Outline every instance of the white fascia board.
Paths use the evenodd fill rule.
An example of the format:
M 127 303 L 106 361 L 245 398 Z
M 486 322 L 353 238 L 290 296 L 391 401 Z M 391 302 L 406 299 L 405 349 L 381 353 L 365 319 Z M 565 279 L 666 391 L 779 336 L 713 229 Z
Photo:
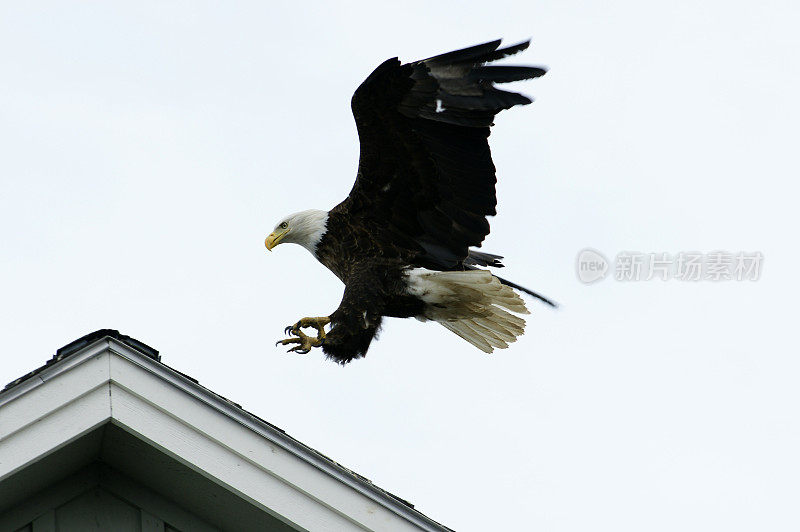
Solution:
M 51 413 L 54 409 L 66 405 L 80 396 L 109 381 L 109 366 L 108 341 L 100 340 L 83 351 L 56 363 L 10 389 L 0 394 L 0 441 L 32 422 Z M 81 371 L 70 371 L 80 365 Z
M 103 341 L 88 348 L 74 357 L 55 364 L 9 390 L 0 394 L 0 481 L 24 467 L 28 463 L 54 451 L 110 420 L 111 402 L 109 390 L 109 360 L 111 356 L 107 349 L 107 342 Z
M 109 385 L 105 384 L 96 388 L 57 408 L 45 417 L 37 419 L 9 435 L 0 439 L 0 481 L 67 444 L 108 422 L 110 409 Z
M 36 452 L 48 452 L 46 445 L 54 445 L 50 451 L 71 441 L 108 419 L 141 435 L 159 448 L 262 508 L 308 530 L 448 530 L 337 464 L 191 380 L 114 338 L 106 336 L 0 395 L 0 480 L 34 458 Z M 59 428 L 35 450 L 19 454 L 19 442 L 28 442 L 35 425 L 48 425 Z M 65 416 L 72 415 L 82 422 L 65 430 Z

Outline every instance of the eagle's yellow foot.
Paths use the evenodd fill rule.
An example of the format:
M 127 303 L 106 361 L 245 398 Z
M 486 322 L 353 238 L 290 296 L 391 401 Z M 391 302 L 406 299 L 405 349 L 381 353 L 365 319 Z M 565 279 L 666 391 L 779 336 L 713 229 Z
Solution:
M 301 331 L 298 331 L 297 336 L 282 340 L 277 341 L 275 345 L 287 345 L 295 343 L 300 344 L 289 349 L 287 352 L 296 352 L 300 354 L 306 354 L 314 347 L 318 347 L 322 345 L 322 339 L 313 337 L 306 335 Z
M 302 354 L 308 353 L 312 348 L 321 346 L 326 334 L 324 328 L 330 322 L 330 318 L 326 317 L 309 317 L 303 318 L 293 325 L 287 326 L 285 329 L 286 334 L 292 334 L 294 337 L 278 341 L 275 345 L 287 345 L 295 343 L 300 344 L 288 350 L 288 352 L 296 352 Z M 317 336 L 313 337 L 309 336 L 302 332 L 301 328 L 310 327 L 317 329 Z
M 306 317 L 301 319 L 296 323 L 285 328 L 285 333 L 297 335 L 301 328 L 305 328 L 310 327 L 314 328 L 318 331 L 317 338 L 321 339 L 325 337 L 324 326 L 330 323 L 330 318 L 325 316 L 321 317 Z

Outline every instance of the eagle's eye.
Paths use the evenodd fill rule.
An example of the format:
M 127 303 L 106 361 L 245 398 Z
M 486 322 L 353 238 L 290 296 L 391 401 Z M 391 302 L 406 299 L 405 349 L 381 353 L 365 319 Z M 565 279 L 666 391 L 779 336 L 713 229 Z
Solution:
M 288 227 L 288 223 L 286 222 L 282 222 L 279 227 L 282 229 L 286 229 Z

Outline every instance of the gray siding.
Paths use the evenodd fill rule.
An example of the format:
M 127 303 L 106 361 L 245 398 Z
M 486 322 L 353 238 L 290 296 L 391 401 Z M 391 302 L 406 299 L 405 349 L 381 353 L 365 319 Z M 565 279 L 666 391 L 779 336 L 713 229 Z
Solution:
M 89 532 L 93 531 L 136 532 L 179 532 L 178 529 L 151 515 L 141 508 L 114 495 L 101 487 L 96 487 L 55 508 L 49 510 L 24 527 L 20 528 L 15 532 Z
M 101 488 L 95 488 L 84 494 L 55 509 L 56 530 L 63 531 L 70 530 L 95 531 L 142 532 L 141 509 L 118 498 Z M 35 527 L 33 532 L 38 532 Z
M 20 505 L 0 513 L 0 531 L 29 532 L 89 532 L 93 531 L 114 532 L 213 532 L 219 530 L 170 500 L 100 464 L 92 464 L 81 471 L 25 499 Z

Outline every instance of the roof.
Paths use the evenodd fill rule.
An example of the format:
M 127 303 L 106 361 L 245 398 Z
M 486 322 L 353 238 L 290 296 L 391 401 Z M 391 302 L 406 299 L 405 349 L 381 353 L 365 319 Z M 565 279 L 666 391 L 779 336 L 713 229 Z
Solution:
M 55 355 L 42 366 L 6 385 L 0 395 L 0 408 L 14 414 L 14 402 L 26 394 L 78 366 L 101 355 L 113 356 L 124 359 L 126 363 L 118 363 L 120 369 L 108 369 L 109 374 L 94 380 L 107 378 L 110 391 L 118 383 L 120 396 L 132 402 L 142 398 L 150 402 L 159 400 L 164 392 L 152 387 L 167 385 L 194 399 L 192 408 L 211 408 L 227 420 L 246 430 L 244 436 L 251 438 L 254 432 L 261 440 L 261 449 L 252 450 L 252 440 L 243 457 L 265 452 L 263 448 L 269 448 L 274 455 L 276 448 L 287 451 L 288 455 L 312 467 L 317 472 L 314 483 L 336 481 L 333 485 L 349 488 L 379 507 L 381 511 L 393 515 L 413 529 L 435 531 L 451 530 L 416 510 L 411 503 L 380 488 L 367 479 L 290 436 L 284 431 L 222 396 L 200 385 L 197 380 L 164 364 L 158 351 L 138 340 L 112 329 L 102 329 L 84 336 L 58 349 Z M 135 427 L 147 406 L 144 401 L 134 417 L 125 420 L 122 408 L 109 406 L 109 412 L 116 408 L 118 412 L 111 414 L 111 421 L 134 433 L 147 430 Z M 11 440 L 23 425 L 19 421 L 19 425 L 0 430 L 0 443 Z M 2 465 L 9 465 L 0 450 L 0 482 L 22 469 L 9 470 Z M 370 517 L 347 517 L 361 528 L 371 529 Z M 337 500 L 345 507 L 361 507 L 343 499 L 352 495 L 339 493 Z M 132 374 L 143 370 L 152 378 L 149 385 L 140 380 L 144 376 Z M 322 500 L 317 497 L 317 501 L 336 509 L 334 502 Z M 367 510 L 367 515 L 376 513 L 375 508 Z M 52 410 L 59 406 L 51 404 L 45 408 Z M 33 419 L 34 414 L 26 407 L 26 412 Z M 177 410 L 169 413 L 176 417 L 180 415 Z M 87 427 L 81 434 L 85 436 L 89 431 Z M 185 415 L 182 422 L 193 415 Z M 225 441 L 226 447 L 235 445 Z M 6 445 L 7 450 L 14 445 Z M 95 381 L 94 390 L 98 388 Z
M 4 387 L 3 392 L 7 391 L 27 380 L 34 377 L 54 364 L 75 353 L 81 349 L 88 346 L 94 342 L 103 338 L 107 337 L 116 339 L 125 344 L 136 349 L 159 363 L 161 359 L 158 351 L 147 345 L 129 336 L 119 333 L 119 331 L 110 329 L 100 329 L 73 341 L 58 349 L 55 355 L 42 366 L 33 370 L 9 383 Z M 197 381 L 185 375 L 189 379 L 197 383 Z

